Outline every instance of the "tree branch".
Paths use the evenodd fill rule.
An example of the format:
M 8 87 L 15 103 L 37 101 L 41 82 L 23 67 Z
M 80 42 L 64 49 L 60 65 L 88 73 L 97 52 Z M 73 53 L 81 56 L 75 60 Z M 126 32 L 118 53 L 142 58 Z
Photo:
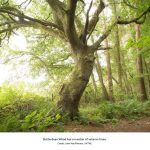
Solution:
M 89 13 L 91 9 L 93 2 L 93 0 L 91 0 L 91 2 L 87 11 L 86 17 L 86 21 L 85 25 L 82 39 L 83 39 L 83 43 L 86 43 L 86 37 L 88 32 L 89 20 Z
M 89 23 L 88 30 L 89 36 L 90 36 L 93 31 L 94 30 L 96 25 L 99 20 L 99 15 L 103 10 L 105 8 L 105 4 L 104 4 L 103 0 L 100 0 L 99 4 L 95 12 L 94 13 L 92 18 Z M 88 37 L 88 38 L 89 38 L 90 37 Z
M 54 20 L 57 25 L 62 27 L 63 29 L 63 24 L 64 18 L 67 12 L 66 9 L 66 5 L 62 2 L 58 0 L 46 0 L 53 12 L 53 16 Z
M 69 7 L 68 10 L 69 8 L 68 13 L 69 11 L 68 16 L 68 26 L 70 29 L 74 28 L 74 27 L 75 13 L 78 0 L 69 0 L 68 4 L 69 2 L 68 7 Z
M 148 15 L 146 14 L 150 12 L 150 5 L 142 14 L 137 17 L 127 21 L 128 20 L 122 20 L 119 18 L 118 17 L 117 24 L 127 24 L 134 23 L 138 23 L 138 22 L 143 16 Z
M 109 26 L 107 28 L 102 35 L 103 36 L 100 36 L 98 40 L 92 45 L 92 48 L 95 52 L 97 50 L 102 41 L 106 39 L 107 37 L 111 32 L 114 27 L 117 23 L 116 21 L 112 21 L 114 22 Z
M 97 49 L 97 51 L 102 50 L 109 50 L 113 48 L 110 47 L 101 47 Z
M 26 27 L 26 25 L 21 25 L 23 26 L 18 25 L 14 25 L 16 26 L 9 27 L 6 29 L 0 30 L 0 34 L 7 32 L 12 31 L 15 29 L 21 28 L 22 27 Z
M 65 32 L 67 36 L 73 50 L 75 50 L 77 47 L 77 50 L 79 45 L 79 48 L 83 46 L 81 45 L 83 45 L 81 41 L 78 37 L 78 36 L 75 26 L 75 19 L 76 15 L 75 14 L 78 0 L 68 0 L 68 4 L 67 7 L 68 7 L 66 19 L 66 23 L 64 27 L 65 28 Z
M 114 27 L 118 24 L 122 25 L 126 25 L 132 23 L 138 23 L 139 20 L 148 13 L 150 12 L 150 7 L 148 7 L 142 14 L 137 17 L 127 21 L 128 20 L 121 20 L 119 17 L 118 20 L 113 21 L 113 23 L 109 26 L 108 26 L 102 35 L 103 36 L 100 36 L 98 40 L 91 46 L 94 51 L 96 51 L 103 40 L 105 40 L 111 32 Z
M 65 40 L 66 40 L 63 29 L 59 26 L 51 22 L 41 20 L 30 17 L 25 15 L 21 12 L 15 8 L 11 7 L 7 6 L 9 7 L 1 7 L 0 10 L 0 14 L 6 21 L 0 25 L 0 26 L 6 23 L 8 23 L 7 26 L 3 26 L 3 30 L 2 28 L 0 31 L 1 34 L 7 32 L 11 33 L 15 29 L 21 28 L 24 27 L 32 27 L 36 29 L 41 29 L 47 32 L 51 35 L 53 36 L 57 36 L 62 39 Z M 10 18 L 6 18 L 3 14 L 7 14 L 9 17 Z
M 21 13 L 16 13 L 12 11 L 2 8 L 0 8 L 0 13 L 5 13 L 11 15 L 12 15 L 19 18 L 20 20 L 21 18 L 23 22 L 24 19 L 34 22 L 35 22 L 47 27 L 49 27 L 47 26 L 55 28 L 62 31 L 64 30 L 57 25 L 53 23 L 46 21 L 39 20 L 31 17 L 27 16 L 20 12 Z
M 130 4 L 131 3 L 127 0 L 123 0 L 123 3 L 129 7 L 134 9 L 138 9 L 138 8 Z

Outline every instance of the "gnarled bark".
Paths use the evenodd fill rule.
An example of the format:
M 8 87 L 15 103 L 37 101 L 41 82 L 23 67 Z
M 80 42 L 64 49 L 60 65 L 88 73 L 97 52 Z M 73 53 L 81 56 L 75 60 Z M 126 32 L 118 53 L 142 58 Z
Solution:
M 69 115 L 71 118 L 72 119 L 76 116 L 78 115 L 78 111 L 79 103 L 81 97 L 87 85 L 91 74 L 93 69 L 94 59 L 94 53 L 88 53 L 88 52 L 83 54 L 79 53 L 78 56 L 77 60 L 76 60 L 74 68 L 69 78 L 66 83 L 64 83 L 59 94 L 60 94 L 60 101 L 58 102 L 58 106 L 61 107 L 61 110 Z

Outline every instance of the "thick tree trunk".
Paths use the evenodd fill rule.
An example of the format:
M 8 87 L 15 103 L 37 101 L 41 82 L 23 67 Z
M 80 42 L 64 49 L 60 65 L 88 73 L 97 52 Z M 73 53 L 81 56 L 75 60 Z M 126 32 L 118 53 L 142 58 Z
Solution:
M 106 88 L 103 80 L 102 70 L 101 65 L 98 59 L 98 55 L 99 54 L 95 53 L 96 57 L 96 66 L 95 64 L 98 75 L 100 83 L 102 88 L 103 96 L 105 100 L 109 100 L 109 96 Z
M 94 61 L 94 53 L 84 54 L 80 54 L 80 52 L 77 56 L 78 59 L 76 60 L 74 68 L 69 78 L 66 83 L 64 83 L 61 89 L 59 95 L 60 93 L 60 100 L 58 103 L 58 107 L 62 107 L 61 108 L 63 112 L 68 114 L 71 118 L 72 119 L 76 116 L 78 115 L 78 111 L 79 103 L 81 97 L 89 81 L 89 79 L 91 75 L 93 69 Z
M 137 68 L 138 76 L 139 76 L 138 81 L 139 86 L 138 89 L 139 87 L 140 100 L 143 101 L 147 100 L 146 87 L 145 86 L 143 73 L 144 73 L 143 67 L 142 56 L 140 53 L 141 50 L 137 47 L 137 66 L 136 64 Z M 139 24 L 135 24 L 136 37 L 136 41 L 138 41 L 140 38 L 140 25 Z

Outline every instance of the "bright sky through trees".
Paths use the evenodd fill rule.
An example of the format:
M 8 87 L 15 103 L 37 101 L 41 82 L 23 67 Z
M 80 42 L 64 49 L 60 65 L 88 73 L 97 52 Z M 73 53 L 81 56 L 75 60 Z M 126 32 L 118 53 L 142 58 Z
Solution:
M 0 84 L 2 84 L 6 82 L 6 81 L 10 82 L 23 81 L 33 84 L 39 83 L 40 82 L 44 80 L 44 76 L 41 76 L 33 79 L 33 78 L 28 76 L 27 78 L 26 74 L 27 75 L 29 70 L 29 66 L 27 62 L 26 64 L 18 64 L 18 66 L 16 67 L 11 66 L 13 65 L 7 64 L 0 64 Z M 18 32 L 16 35 L 14 35 L 10 38 L 9 47 L 14 50 L 16 49 L 19 50 L 25 50 L 27 47 L 27 42 L 25 36 L 21 33 Z
M 17 81 L 15 80 L 22 80 L 26 82 L 35 83 L 39 82 L 45 79 L 42 76 L 42 78 L 40 77 L 36 79 L 34 79 L 30 77 L 26 77 L 24 76 L 28 70 L 29 70 L 29 66 L 28 65 L 24 65 L 20 64 L 18 65 L 19 67 L 15 70 L 12 69 L 12 66 L 11 66 L 4 64 L 0 64 L 0 84 L 2 84 L 7 81 L 12 82 Z M 8 46 L 12 49 L 15 50 L 22 50 L 22 51 L 27 49 L 27 40 L 25 36 L 22 33 L 18 32 L 17 33 L 11 36 Z M 110 9 L 108 8 L 106 8 L 104 13 L 108 18 L 112 14 Z M 101 59 L 100 59 L 102 66 L 106 66 L 106 61 L 104 55 L 101 55 Z M 92 7 L 92 10 L 90 11 L 91 15 L 95 10 L 96 7 Z M 17 0 L 16 1 L 16 3 L 19 4 L 23 1 Z M 91 0 L 89 0 L 85 1 L 89 4 L 90 4 Z M 20 75 L 21 77 L 23 74 L 23 77 L 20 79 Z M 87 10 L 89 6 L 87 4 Z M 27 6 L 30 7 L 31 4 Z M 101 53 L 100 51 L 99 53 Z

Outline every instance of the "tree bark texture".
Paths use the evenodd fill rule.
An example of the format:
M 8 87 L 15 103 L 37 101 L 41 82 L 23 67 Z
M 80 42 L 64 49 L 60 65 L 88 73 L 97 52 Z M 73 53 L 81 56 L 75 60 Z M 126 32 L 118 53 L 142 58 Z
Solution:
M 122 66 L 121 59 L 120 48 L 119 33 L 119 29 L 117 24 L 116 27 L 114 29 L 114 33 L 115 33 L 114 37 L 115 43 L 116 55 L 116 59 L 115 57 L 117 64 L 118 79 L 119 84 L 121 91 L 123 89 L 122 80 Z M 117 11 L 115 2 L 113 1 L 114 2 L 113 5 L 113 11 L 115 19 L 117 20 Z
M 93 71 L 91 75 L 91 76 L 93 87 L 94 91 L 95 99 L 97 98 L 97 87 L 94 75 Z
M 107 67 L 107 73 L 108 81 L 109 95 L 109 99 L 110 101 L 114 101 L 113 90 L 112 74 L 111 64 L 110 59 L 110 52 L 108 51 L 105 52 L 106 57 Z M 108 41 L 106 38 L 105 42 L 105 46 L 106 48 L 110 46 L 108 46 Z
M 84 54 L 78 54 L 78 58 L 76 61 L 76 63 L 72 72 L 70 75 L 70 76 L 66 83 L 64 83 L 59 93 L 60 95 L 60 99 L 58 103 L 58 106 L 62 108 L 62 111 L 68 114 L 71 118 L 72 119 L 76 116 L 78 116 L 78 112 L 79 102 L 82 95 L 89 81 L 89 79 L 91 75 L 93 69 L 94 61 L 94 53 L 86 53 Z
M 109 100 L 109 96 L 106 88 L 104 82 L 103 78 L 101 65 L 98 59 L 98 55 L 99 54 L 95 53 L 96 57 L 96 66 L 95 64 L 98 75 L 99 79 L 102 89 L 103 96 L 105 100 Z
M 138 87 L 139 85 L 138 89 L 139 87 L 140 100 L 143 101 L 147 100 L 146 88 L 145 86 L 143 73 L 144 73 L 142 58 L 142 54 L 141 56 L 140 51 L 141 51 L 140 48 L 137 47 L 137 58 L 136 63 L 138 75 L 139 76 L 138 79 Z M 136 37 L 136 41 L 138 41 L 140 38 L 140 26 L 139 24 L 135 24 Z
M 108 83 L 109 95 L 109 99 L 110 101 L 114 101 L 113 90 L 112 74 L 111 64 L 110 51 L 107 50 L 105 53 L 107 66 L 107 71 Z M 104 42 L 106 48 L 108 48 L 109 47 L 108 38 L 106 38 Z M 104 21 L 104 25 L 106 31 L 106 29 L 107 24 L 106 20 L 104 12 L 103 11 Z

